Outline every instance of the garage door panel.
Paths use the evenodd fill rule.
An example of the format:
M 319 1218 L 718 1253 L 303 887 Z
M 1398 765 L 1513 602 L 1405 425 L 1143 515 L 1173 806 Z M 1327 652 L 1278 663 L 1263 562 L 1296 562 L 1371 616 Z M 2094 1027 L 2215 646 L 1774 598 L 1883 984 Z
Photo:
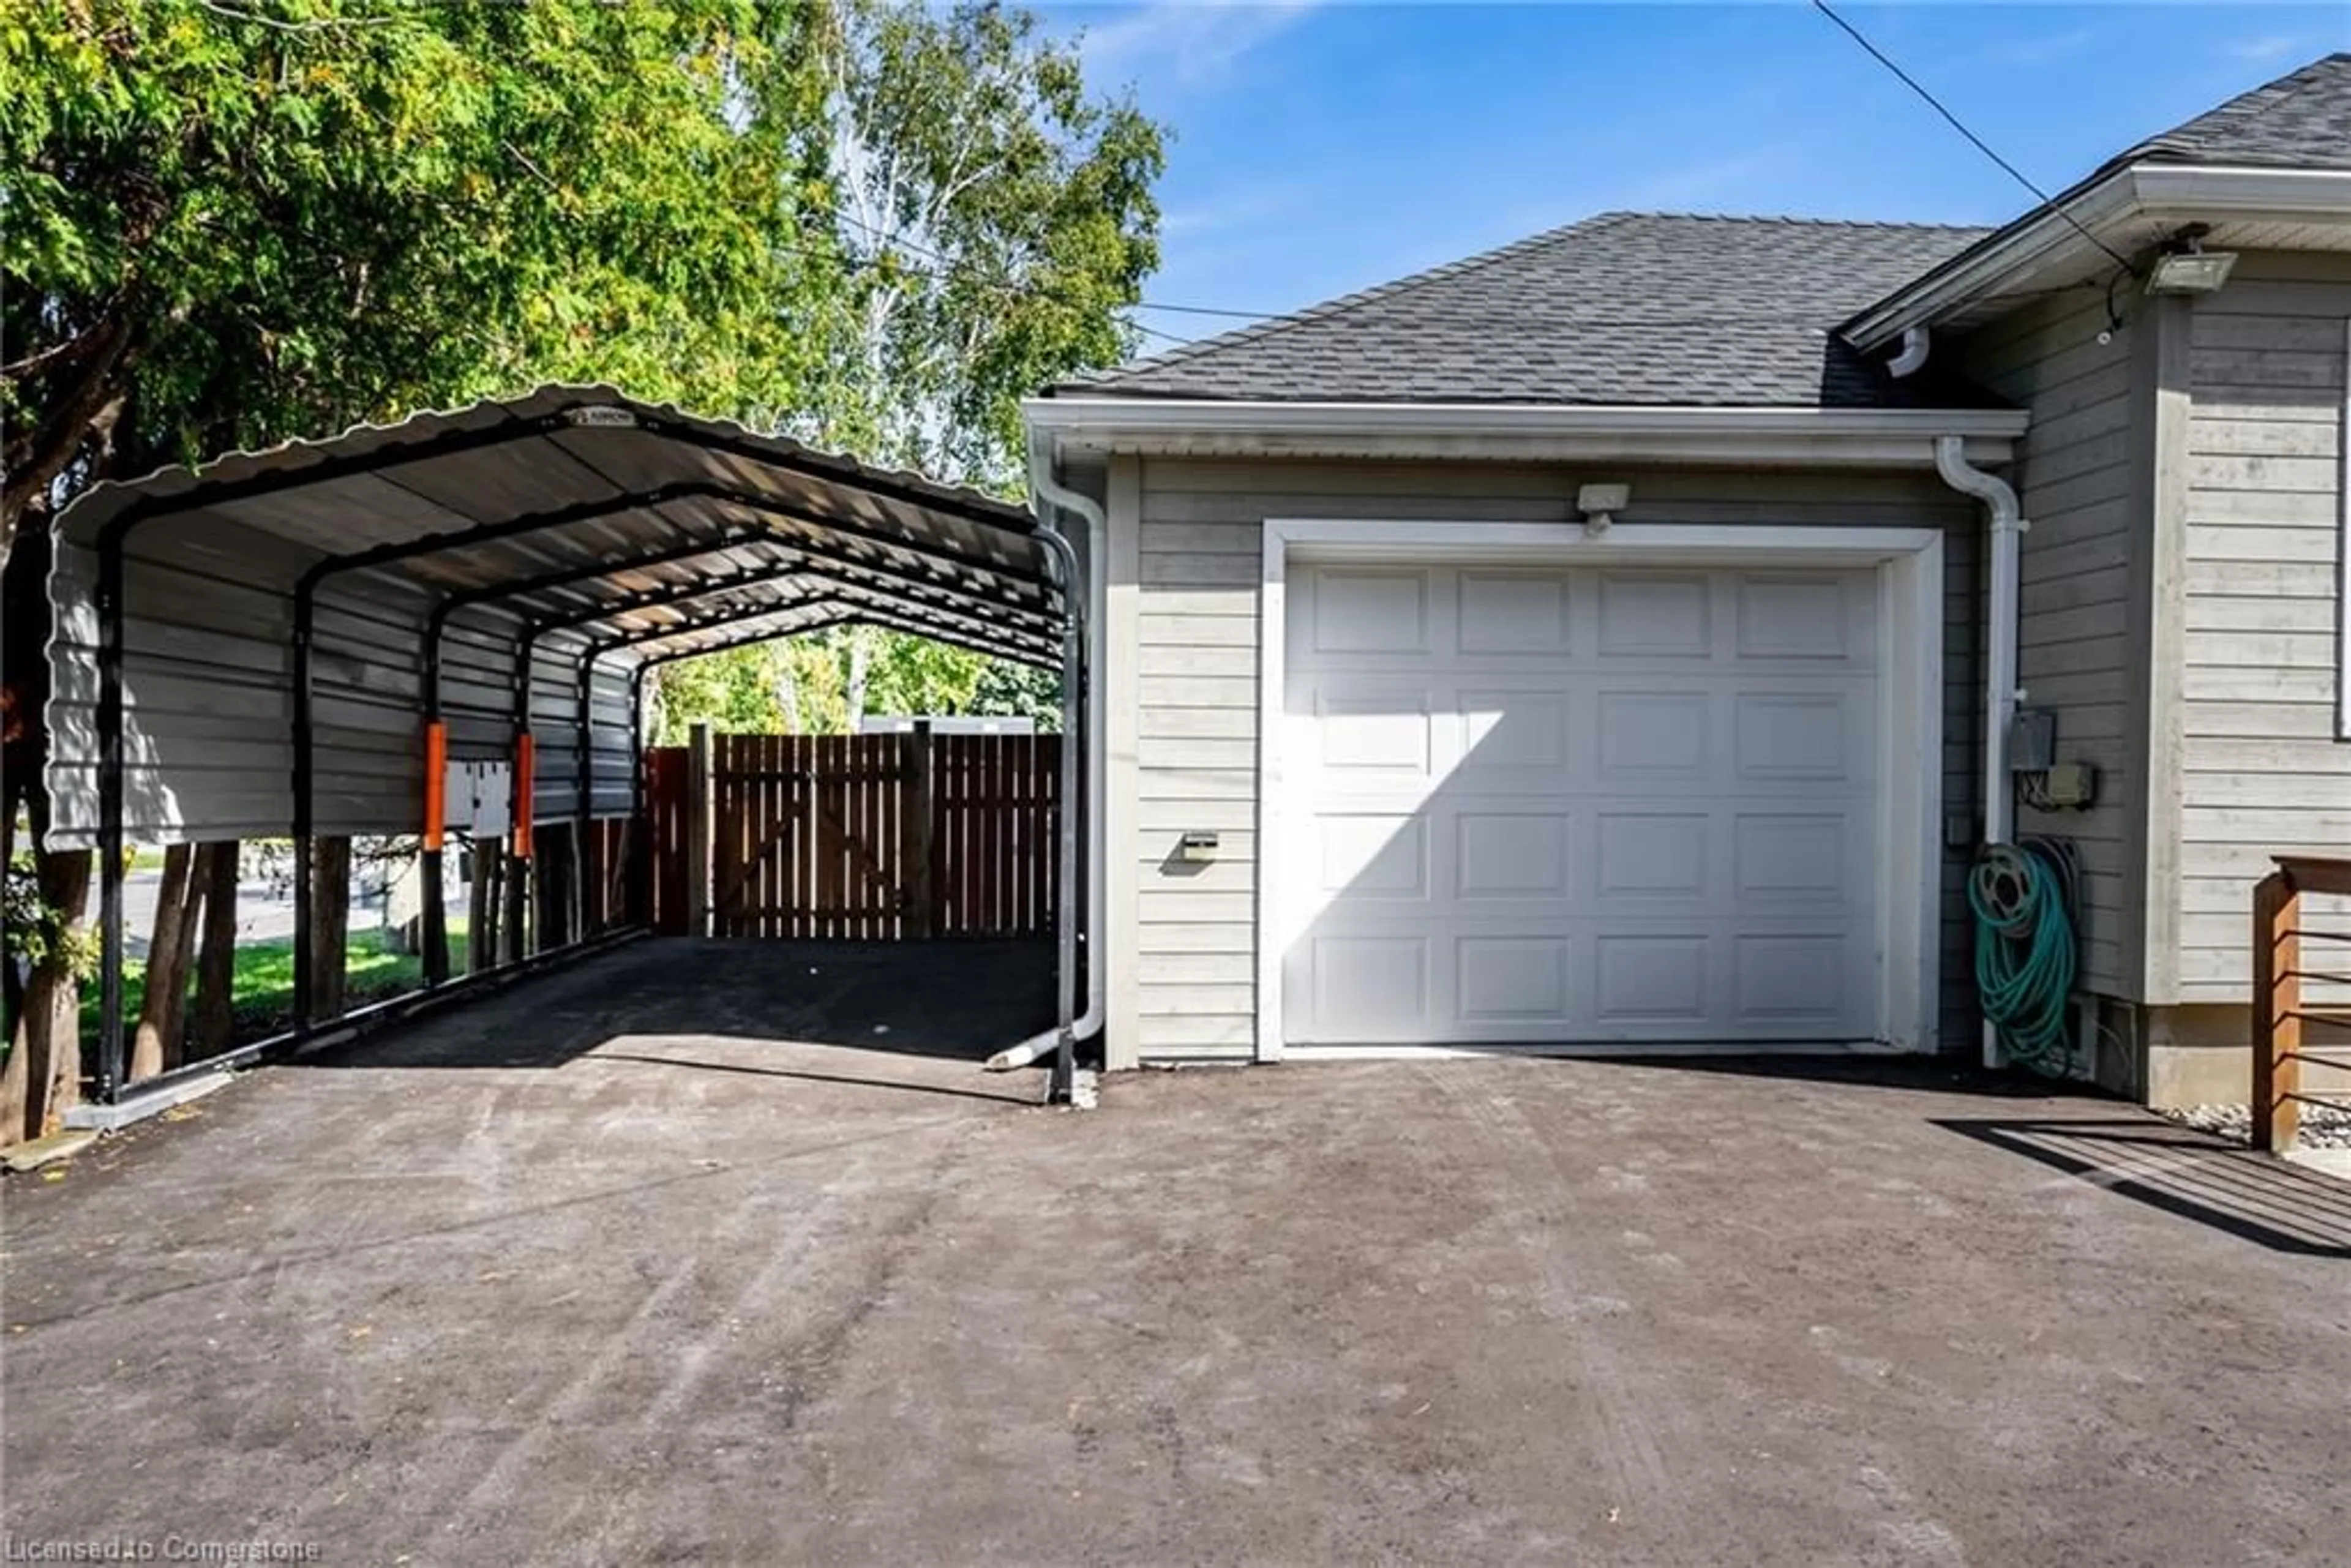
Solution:
M 1714 894 L 1713 863 L 1719 856 L 1708 853 L 1715 827 L 1713 813 L 1702 810 L 1677 812 L 1605 810 L 1596 813 L 1595 900 L 1604 904 L 1628 900 L 1649 902 L 1667 897 L 1705 899 Z
M 1397 812 L 1349 811 L 1323 813 L 1314 824 L 1318 891 L 1330 899 L 1426 901 L 1430 891 L 1429 824 L 1426 818 Z
M 1713 654 L 1712 585 L 1704 574 L 1601 572 L 1597 576 L 1597 656 L 1603 663 L 1630 657 L 1667 656 L 1704 661 Z
M 1702 781 L 1708 779 L 1715 748 L 1714 700 L 1705 692 L 1653 690 L 1635 687 L 1600 691 L 1594 706 L 1596 734 L 1593 753 L 1598 777 L 1604 783 L 1656 782 L 1677 778 Z
M 1634 933 L 1616 931 L 1598 936 L 1593 946 L 1596 959 L 1595 1019 L 1603 1024 L 1673 1022 L 1704 1027 L 1711 1019 L 1708 979 L 1708 939 L 1704 935 L 1686 932 Z
M 1869 574 L 1388 569 L 1341 574 L 1335 594 L 1322 568 L 1294 572 L 1295 596 L 1326 624 L 1310 636 L 1293 611 L 1285 756 L 1294 758 L 1290 883 L 1305 901 L 1290 915 L 1301 934 L 1285 956 L 1286 1037 L 1301 1043 L 1782 1040 L 1867 1037 L 1876 1019 L 1875 850 L 1879 821 L 1875 599 Z M 1411 622 L 1390 643 L 1425 642 L 1422 652 L 1373 653 L 1360 618 L 1379 615 Z
M 1734 697 L 1733 759 L 1736 777 L 1741 780 L 1800 779 L 1813 783 L 1866 784 L 1873 770 L 1874 748 L 1866 743 L 1876 726 L 1861 694 L 1828 690 L 1803 692 L 1742 691 Z
M 1740 900 L 1844 900 L 1852 883 L 1856 859 L 1866 854 L 1865 819 L 1861 812 L 1772 812 L 1740 811 L 1731 821 L 1733 883 Z
M 1566 574 L 1464 570 L 1459 573 L 1456 604 L 1459 627 L 1458 650 L 1468 654 L 1520 653 L 1567 654 L 1571 648 L 1570 583 Z
M 1333 781 L 1344 783 L 1373 775 L 1426 777 L 1434 764 L 1430 707 L 1432 695 L 1426 688 L 1395 688 L 1313 693 L 1316 722 L 1309 733 L 1318 738 L 1316 762 L 1327 774 L 1353 776 Z
M 1844 1023 L 1846 1011 L 1841 1001 L 1852 985 L 1851 939 L 1840 930 L 1823 930 L 1808 933 L 1742 934 L 1732 939 L 1733 1015 L 1742 1024 L 1773 1026 L 1814 1025 L 1830 1029 Z
M 1330 569 L 1314 574 L 1312 587 L 1305 601 L 1308 649 L 1320 653 L 1419 653 L 1430 651 L 1429 623 L 1430 573 L 1422 571 Z
M 1539 768 L 1552 781 L 1570 764 L 1575 707 L 1568 692 L 1555 688 L 1511 689 L 1482 686 L 1460 688 L 1455 706 L 1459 723 L 1461 768 L 1486 776 L 1520 768 Z
M 1574 824 L 1570 814 L 1555 806 L 1502 810 L 1464 810 L 1453 817 L 1455 852 L 1450 892 L 1457 900 L 1529 899 L 1564 900 L 1571 892 L 1570 841 Z
M 1456 970 L 1459 977 L 1453 1019 L 1459 1024 L 1525 1027 L 1534 1024 L 1554 1029 L 1571 1026 L 1571 943 L 1563 936 L 1498 935 L 1460 936 L 1456 939 Z
M 1792 577 L 1744 574 L 1737 580 L 1734 651 L 1742 662 L 1782 659 L 1852 661 L 1857 646 L 1867 647 L 1866 627 L 1855 625 L 1854 601 L 1866 597 L 1854 593 L 1850 576 Z
M 1430 1010 L 1430 937 L 1409 934 L 1386 936 L 1317 936 L 1307 942 L 1309 1017 L 1335 1039 L 1368 1042 L 1426 1038 L 1435 1021 Z

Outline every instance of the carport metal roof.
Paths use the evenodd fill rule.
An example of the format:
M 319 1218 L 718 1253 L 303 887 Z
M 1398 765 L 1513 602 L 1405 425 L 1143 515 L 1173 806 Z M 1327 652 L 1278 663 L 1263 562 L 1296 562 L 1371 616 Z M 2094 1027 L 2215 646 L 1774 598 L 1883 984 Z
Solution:
M 650 634 L 668 625 L 691 640 L 698 594 L 755 582 L 769 607 L 792 601 L 795 586 L 824 586 L 848 606 L 884 601 L 896 618 L 946 631 L 991 627 L 1010 654 L 1058 664 L 1057 599 L 1029 510 L 904 472 L 886 472 L 780 437 L 633 401 L 607 386 L 545 388 L 525 396 L 282 445 L 93 489 L 67 512 L 66 537 L 118 550 L 143 524 L 170 516 L 181 531 L 254 530 L 318 553 L 311 574 L 363 570 L 396 573 L 459 604 L 494 599 L 527 617 Z M 648 658 L 671 650 L 649 634 L 636 643 Z
M 194 841 L 291 833 L 306 862 L 315 833 L 411 833 L 423 822 L 426 726 L 444 720 L 449 756 L 500 756 L 529 736 L 541 754 L 569 750 L 571 780 L 517 772 L 517 806 L 533 819 L 580 815 L 635 798 L 636 674 L 674 658 L 851 622 L 878 625 L 1076 675 L 1076 558 L 1029 510 L 985 496 L 588 386 L 553 388 L 94 487 L 63 513 L 57 532 L 49 719 L 53 843 L 99 846 L 105 915 L 108 1062 L 119 1073 L 120 1056 L 120 848 L 129 837 Z M 307 953 L 297 949 L 298 988 L 307 999 Z

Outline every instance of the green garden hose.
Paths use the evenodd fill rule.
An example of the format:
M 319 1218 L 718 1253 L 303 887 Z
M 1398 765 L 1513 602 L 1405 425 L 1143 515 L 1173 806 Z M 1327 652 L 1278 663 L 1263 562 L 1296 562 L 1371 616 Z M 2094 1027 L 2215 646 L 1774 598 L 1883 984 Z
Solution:
M 1976 925 L 1975 975 L 1984 1017 L 1996 1027 L 2004 1054 L 2033 1071 L 2053 1078 L 2067 1074 L 2073 1056 L 2066 1011 L 2077 968 L 2071 897 L 2072 870 L 2054 847 L 2031 841 L 2021 845 L 1989 845 L 1980 853 L 1967 888 Z

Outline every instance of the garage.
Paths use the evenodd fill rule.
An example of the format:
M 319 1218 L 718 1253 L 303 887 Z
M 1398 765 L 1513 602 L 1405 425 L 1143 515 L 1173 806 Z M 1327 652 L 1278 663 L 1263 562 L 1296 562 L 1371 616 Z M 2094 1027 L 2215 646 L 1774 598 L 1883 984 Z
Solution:
M 1304 1054 L 1401 1048 L 1779 1049 L 1895 1040 L 1918 1028 L 1887 961 L 1891 947 L 1915 948 L 1922 865 L 1921 704 L 1894 700 L 1917 686 L 1929 610 L 1904 584 L 1903 555 L 1875 559 L 1848 551 L 1639 551 L 1616 544 L 1541 557 L 1362 549 L 1363 526 L 1353 551 L 1282 539 L 1280 656 L 1268 690 L 1267 970 L 1282 1045 Z

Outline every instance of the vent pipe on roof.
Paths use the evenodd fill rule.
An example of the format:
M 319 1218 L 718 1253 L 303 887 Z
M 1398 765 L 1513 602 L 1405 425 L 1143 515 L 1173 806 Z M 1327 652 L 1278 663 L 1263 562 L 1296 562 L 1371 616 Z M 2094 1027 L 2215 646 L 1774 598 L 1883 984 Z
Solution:
M 1906 329 L 1903 334 L 1900 350 L 1887 364 L 1888 374 L 1896 379 L 1906 378 L 1923 367 L 1928 357 L 1931 346 L 1929 328 L 1920 325 Z

